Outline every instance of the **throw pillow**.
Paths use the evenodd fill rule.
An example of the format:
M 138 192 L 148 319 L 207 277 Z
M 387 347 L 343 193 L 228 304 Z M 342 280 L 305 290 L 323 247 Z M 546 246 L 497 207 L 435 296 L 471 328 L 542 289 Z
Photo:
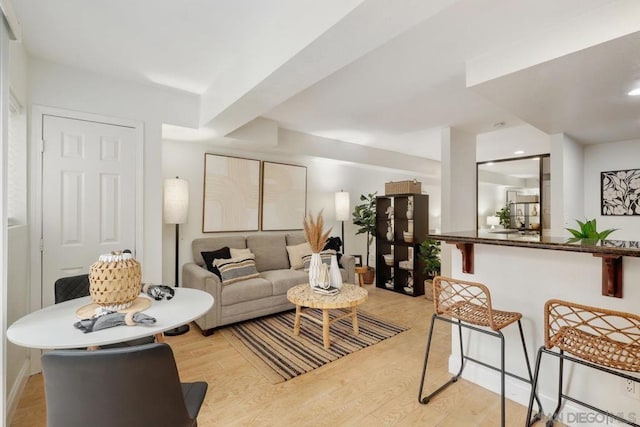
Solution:
M 332 255 L 336 255 L 336 252 L 333 250 L 324 250 L 320 252 L 320 254 L 322 263 L 324 263 L 328 265 L 330 265 Z M 311 254 L 310 254 L 302 256 L 304 267 L 304 271 L 308 271 L 311 259 Z
M 222 280 L 221 274 L 218 269 L 214 264 L 214 259 L 227 259 L 231 258 L 230 248 L 226 246 L 222 248 L 215 251 L 201 252 L 204 261 L 206 266 L 209 271 L 215 274 Z
M 323 250 L 327 250 L 331 249 L 336 251 L 336 255 L 339 263 L 341 258 L 342 254 L 340 251 L 342 247 L 342 242 L 341 238 L 336 236 L 337 237 L 328 237 L 324 247 L 323 246 Z
M 245 257 L 226 259 L 216 259 L 214 262 L 221 274 L 223 285 L 229 285 L 244 280 L 252 278 L 259 277 L 259 274 L 256 269 L 254 257 L 252 254 L 251 256 Z
M 290 246 L 286 246 L 286 251 L 287 249 L 291 269 L 301 269 L 304 267 L 303 256 L 306 255 L 311 254 L 312 250 L 308 242 L 303 242 L 305 243 Z
M 250 249 L 248 248 L 238 249 L 234 248 L 230 248 L 231 259 L 232 258 L 238 258 L 245 257 L 253 255 Z

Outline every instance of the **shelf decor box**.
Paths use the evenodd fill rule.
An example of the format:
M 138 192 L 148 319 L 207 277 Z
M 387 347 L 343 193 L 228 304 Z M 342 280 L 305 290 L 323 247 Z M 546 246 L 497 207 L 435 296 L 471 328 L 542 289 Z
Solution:
M 406 180 L 408 181 L 389 182 L 385 183 L 385 195 L 408 194 L 421 194 L 421 183 L 416 180 Z

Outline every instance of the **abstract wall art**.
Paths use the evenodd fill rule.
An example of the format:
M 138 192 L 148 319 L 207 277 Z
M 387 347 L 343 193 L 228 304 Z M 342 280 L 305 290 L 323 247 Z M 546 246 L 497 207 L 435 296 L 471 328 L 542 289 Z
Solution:
M 205 153 L 203 209 L 203 232 L 254 231 L 259 230 L 260 189 L 260 161 L 256 160 Z
M 262 230 L 289 230 L 302 229 L 303 220 L 306 214 L 306 179 L 307 171 L 306 167 L 265 161 L 263 165 L 262 194 Z
M 640 169 L 622 170 L 601 172 L 601 214 L 604 216 L 636 216 L 640 215 Z

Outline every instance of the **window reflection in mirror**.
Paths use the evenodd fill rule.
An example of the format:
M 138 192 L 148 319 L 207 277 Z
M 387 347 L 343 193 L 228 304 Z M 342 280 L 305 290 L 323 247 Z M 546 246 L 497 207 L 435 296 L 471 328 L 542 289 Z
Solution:
M 477 228 L 479 232 L 508 233 L 514 233 L 538 235 L 550 226 L 549 196 L 550 192 L 550 169 L 549 154 L 536 156 L 513 159 L 496 160 L 477 164 Z

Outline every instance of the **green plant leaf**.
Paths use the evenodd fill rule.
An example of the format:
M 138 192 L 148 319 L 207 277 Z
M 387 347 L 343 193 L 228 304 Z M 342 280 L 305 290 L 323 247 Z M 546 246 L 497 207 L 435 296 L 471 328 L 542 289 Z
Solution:
M 612 233 L 618 229 L 609 229 L 598 232 L 597 229 L 597 222 L 595 218 L 594 219 L 582 221 L 576 219 L 576 222 L 579 226 L 580 230 L 565 228 L 574 236 L 567 242 L 571 243 L 582 240 L 585 245 L 589 241 L 596 243 L 600 240 L 604 240 Z

